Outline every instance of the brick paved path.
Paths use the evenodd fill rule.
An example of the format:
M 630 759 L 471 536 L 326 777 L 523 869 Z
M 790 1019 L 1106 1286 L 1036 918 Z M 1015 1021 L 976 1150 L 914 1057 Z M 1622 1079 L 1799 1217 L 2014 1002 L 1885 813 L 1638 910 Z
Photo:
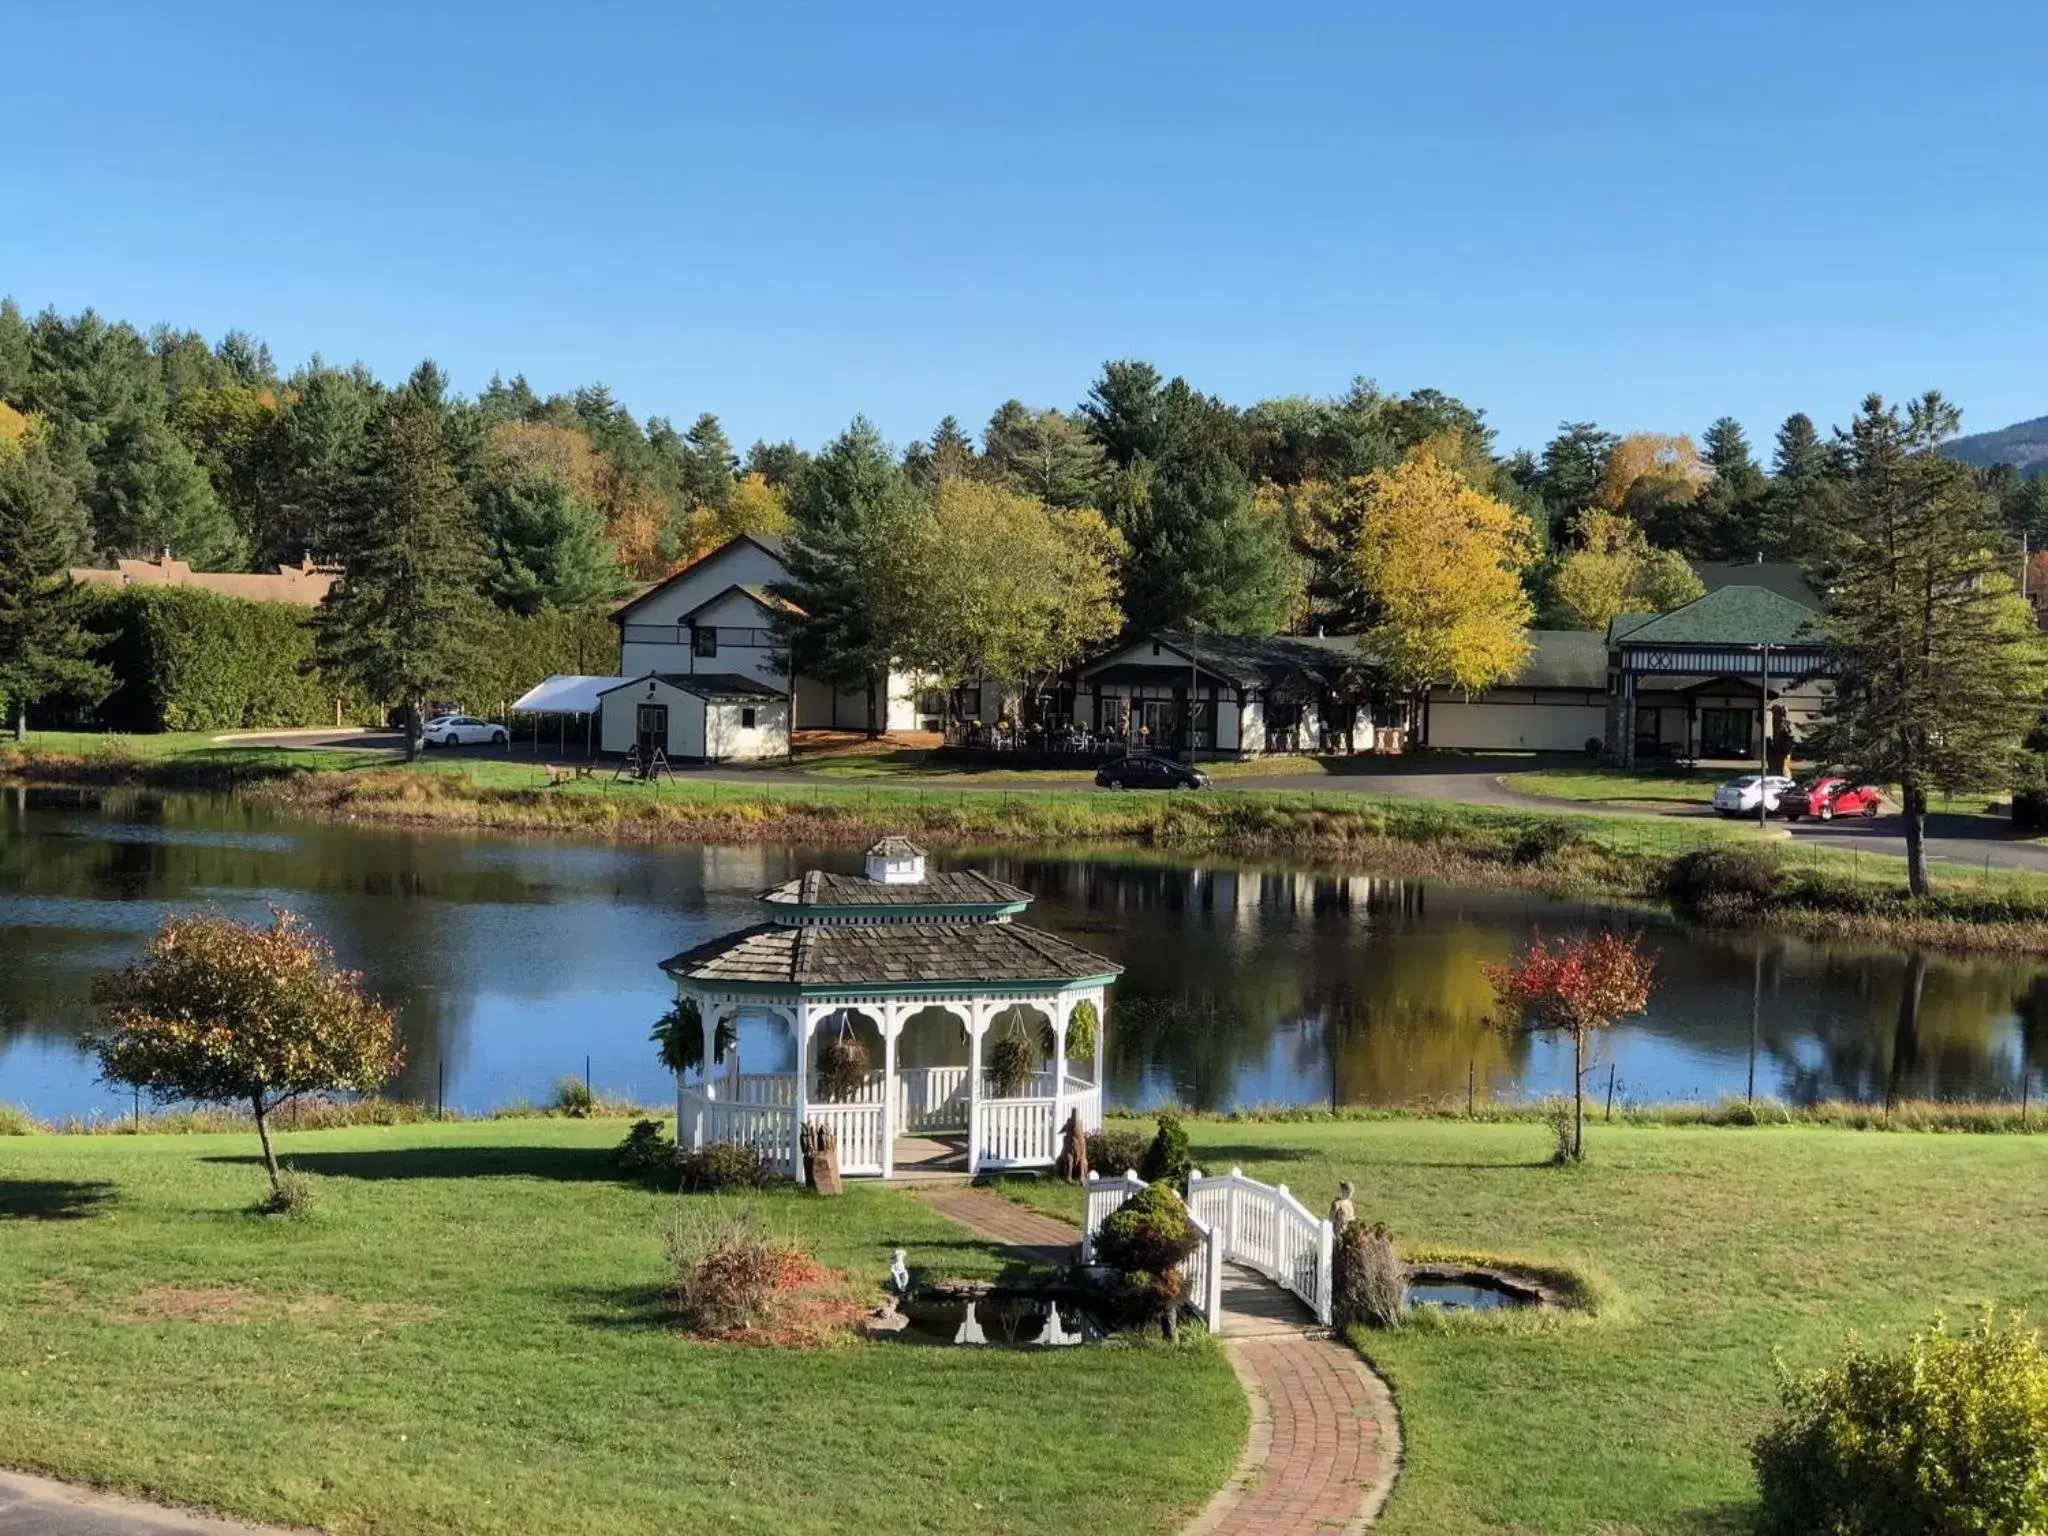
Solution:
M 911 1191 L 926 1205 L 993 1242 L 1030 1257 L 1052 1263 L 1069 1264 L 1077 1257 L 1080 1234 L 1077 1229 L 1061 1220 L 1032 1211 L 1002 1196 L 965 1186 L 931 1186 Z
M 1302 1327 L 1275 1327 L 1276 1309 L 1247 1297 L 1242 1325 L 1256 1325 L 1254 1337 L 1232 1337 L 1232 1309 L 1226 1306 L 1222 1344 L 1251 1406 L 1252 1427 L 1238 1469 L 1186 1531 L 1184 1536 L 1293 1536 L 1297 1533 L 1361 1533 L 1371 1526 L 1391 1490 L 1400 1457 L 1399 1419 L 1385 1383 L 1349 1347 Z M 1071 1257 L 1079 1241 L 1077 1229 L 986 1191 L 963 1188 L 915 1190 L 926 1204 L 992 1241 L 1061 1262 Z M 1235 1271 L 1227 1294 L 1245 1295 L 1244 1271 Z

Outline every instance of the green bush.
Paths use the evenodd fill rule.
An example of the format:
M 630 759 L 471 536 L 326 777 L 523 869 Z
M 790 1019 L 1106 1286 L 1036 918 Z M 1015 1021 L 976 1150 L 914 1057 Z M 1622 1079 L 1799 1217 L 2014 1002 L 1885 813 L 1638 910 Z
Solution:
M 1550 819 L 1536 823 L 1520 832 L 1510 850 L 1510 858 L 1515 864 L 1527 866 L 1541 864 L 1585 846 L 1585 841 L 1568 821 Z
M 681 1153 L 678 1158 L 682 1190 L 692 1193 L 712 1193 L 743 1189 L 763 1188 L 779 1181 L 779 1176 L 770 1168 L 759 1150 L 746 1144 L 731 1142 L 711 1142 L 701 1148 Z
M 551 1104 L 553 1112 L 572 1118 L 588 1118 L 596 1112 L 600 1102 L 591 1088 L 582 1078 L 565 1074 L 557 1080 Z
M 1665 891 L 1675 908 L 1682 913 L 1715 924 L 1736 925 L 1758 919 L 1777 891 L 1781 871 L 1775 856 L 1761 850 L 1713 847 L 1694 850 L 1674 860 L 1666 874 Z
M 1158 1113 L 1156 1132 L 1138 1164 L 1139 1174 L 1150 1183 L 1164 1181 L 1177 1183 L 1185 1179 L 1192 1168 L 1192 1154 L 1188 1136 L 1179 1114 L 1172 1110 L 1163 1110 Z
M 2030 787 L 2014 791 L 2011 802 L 2011 820 L 2015 830 L 2037 832 L 2048 828 L 2048 787 Z
M 666 1135 L 661 1121 L 641 1118 L 634 1123 L 625 1139 L 614 1152 L 614 1159 L 621 1170 L 629 1174 L 666 1180 L 680 1174 L 681 1150 Z
M 1136 1171 L 1144 1160 L 1152 1139 L 1140 1130 L 1106 1127 L 1089 1135 L 1087 1141 L 1089 1167 L 1107 1178 Z
M 1177 1314 L 1185 1283 L 1178 1267 L 1195 1249 L 1200 1240 L 1178 1195 L 1165 1183 L 1154 1183 L 1141 1190 L 1103 1221 L 1094 1240 L 1094 1260 L 1125 1276 L 1140 1297 L 1148 1320 L 1158 1320 L 1169 1339 L 1177 1336 Z
M 1840 1364 L 1805 1376 L 1780 1375 L 1784 1417 L 1758 1438 L 1752 1453 L 1762 1501 L 1761 1529 L 1770 1536 L 2038 1536 L 2048 1529 L 2048 1361 L 2038 1332 L 1987 1313 L 1967 1335 L 1952 1335 L 1940 1321 L 1895 1351 L 1877 1351 L 1858 1344 Z

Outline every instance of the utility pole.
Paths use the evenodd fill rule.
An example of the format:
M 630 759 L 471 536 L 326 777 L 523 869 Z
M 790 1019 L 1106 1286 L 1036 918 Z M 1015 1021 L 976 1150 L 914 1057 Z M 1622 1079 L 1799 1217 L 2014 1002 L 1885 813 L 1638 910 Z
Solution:
M 1760 689 L 1759 723 L 1760 727 L 1760 763 L 1758 821 L 1760 830 L 1766 829 L 1769 806 L 1768 793 L 1769 769 L 1769 706 L 1768 702 L 1769 654 L 1770 647 L 1766 641 L 1758 647 L 1761 656 L 1759 685 Z

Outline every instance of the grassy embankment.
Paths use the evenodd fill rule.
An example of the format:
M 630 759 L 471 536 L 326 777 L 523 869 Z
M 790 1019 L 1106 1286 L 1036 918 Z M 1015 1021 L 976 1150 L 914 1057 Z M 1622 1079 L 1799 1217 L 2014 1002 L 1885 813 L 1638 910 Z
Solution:
M 153 757 L 116 747 L 87 752 L 35 745 L 25 754 L 0 746 L 0 780 L 230 789 L 253 801 L 328 819 L 359 819 L 427 827 L 654 841 L 766 841 L 845 846 L 896 831 L 951 845 L 1150 850 L 1171 855 L 1284 855 L 1294 863 L 1570 894 L 1658 900 L 1673 860 L 1698 848 L 1742 843 L 1755 835 L 1744 825 L 1667 818 L 1523 811 L 1337 790 L 1218 789 L 1200 794 L 1110 794 L 1087 788 L 944 787 L 805 782 L 774 774 L 739 783 L 692 775 L 651 785 L 597 778 L 549 787 L 539 766 L 514 760 L 432 757 L 405 767 L 359 753 L 282 751 L 197 744 L 164 749 L 163 738 L 126 738 L 153 742 Z M 1937 894 L 1918 903 L 1904 898 L 1901 861 L 1805 844 L 1778 845 L 1781 878 L 1766 918 L 1776 925 L 1816 934 L 2009 952 L 2048 952 L 2048 875 L 1936 865 Z
M 1248 1414 L 1227 1363 L 1212 1345 L 979 1354 L 849 1340 L 813 1350 L 701 1344 L 676 1335 L 664 1322 L 662 1231 L 677 1199 L 607 1177 L 620 1122 L 532 1120 L 285 1134 L 280 1151 L 316 1182 L 314 1213 L 296 1222 L 246 1213 L 262 1182 L 254 1137 L 47 1137 L 0 1141 L 0 1463 L 251 1517 L 347 1532 L 973 1532 L 1170 1531 L 1203 1502 L 1235 1465 Z M 902 1192 L 866 1185 L 833 1202 L 786 1192 L 746 1198 L 773 1228 L 801 1234 L 823 1261 L 877 1286 L 895 1245 L 944 1274 L 993 1274 L 998 1256 Z
M 1353 1179 L 1361 1218 L 1385 1221 L 1408 1256 L 1489 1256 L 1564 1269 L 1587 1279 L 1599 1305 L 1593 1317 L 1485 1319 L 1354 1338 L 1393 1386 L 1403 1419 L 1407 1459 L 1382 1526 L 1385 1536 L 1742 1532 L 1752 1504 L 1746 1447 L 1774 1408 L 1773 1350 L 1801 1368 L 1832 1357 L 1850 1330 L 1895 1337 L 1943 1309 L 1958 1320 L 1988 1302 L 2048 1312 L 2048 1148 L 2021 1136 L 1888 1135 L 1810 1127 L 1742 1129 L 1589 1126 L 1586 1167 L 1548 1167 L 1549 1131 L 1530 1124 L 1459 1124 L 1408 1118 L 1316 1123 L 1189 1121 L 1197 1166 L 1286 1183 L 1315 1211 L 1332 1199 L 1338 1178 Z M 1070 1187 L 1009 1186 L 1030 1203 L 1072 1218 L 1079 1207 Z

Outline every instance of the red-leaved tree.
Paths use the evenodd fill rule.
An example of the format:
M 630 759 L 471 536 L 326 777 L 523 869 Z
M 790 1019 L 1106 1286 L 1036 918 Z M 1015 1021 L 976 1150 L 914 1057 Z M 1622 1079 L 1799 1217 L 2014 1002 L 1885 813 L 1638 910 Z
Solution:
M 1574 1114 L 1568 1161 L 1583 1161 L 1585 1044 L 1588 1033 L 1645 1010 L 1652 986 L 1655 960 L 1640 951 L 1640 937 L 1605 932 L 1590 938 L 1564 938 L 1548 943 L 1539 932 L 1515 962 L 1487 968 L 1501 1013 L 1499 1021 L 1505 1028 L 1532 1033 L 1569 1032 L 1574 1044 Z

